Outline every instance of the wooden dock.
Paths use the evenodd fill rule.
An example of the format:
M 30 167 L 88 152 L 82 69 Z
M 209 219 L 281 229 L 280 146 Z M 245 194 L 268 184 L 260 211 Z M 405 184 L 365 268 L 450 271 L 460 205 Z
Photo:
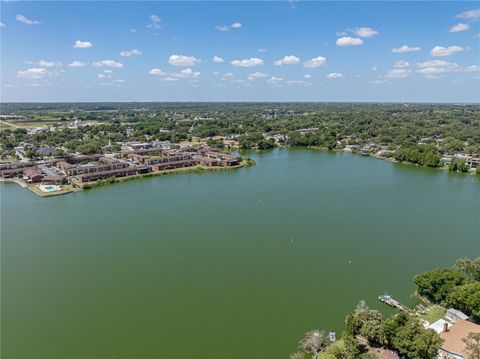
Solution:
M 380 301 L 386 304 L 405 312 L 409 312 L 410 310 L 411 309 L 396 300 L 386 293 L 384 295 L 380 295 L 378 298 Z

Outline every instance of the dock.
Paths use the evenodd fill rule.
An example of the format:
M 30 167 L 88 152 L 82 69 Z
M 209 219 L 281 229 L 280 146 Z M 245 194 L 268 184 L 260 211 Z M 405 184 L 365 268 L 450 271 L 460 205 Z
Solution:
M 410 310 L 410 308 L 409 308 L 393 298 L 393 297 L 385 293 L 384 295 L 380 295 L 378 298 L 380 301 L 386 304 L 405 312 L 409 312 Z

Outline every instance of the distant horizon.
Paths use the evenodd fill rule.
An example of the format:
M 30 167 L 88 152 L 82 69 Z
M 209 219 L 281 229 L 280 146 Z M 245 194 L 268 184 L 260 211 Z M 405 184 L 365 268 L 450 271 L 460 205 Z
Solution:
M 480 105 L 480 102 L 461 102 L 457 101 L 453 102 L 436 102 L 392 101 L 286 101 L 212 101 L 158 101 L 6 101 L 0 102 L 0 104 L 69 104 L 76 104 L 74 103 L 87 104 L 100 103 L 107 104 L 140 103 L 185 103 L 218 104 L 222 103 L 227 104 L 273 104 L 277 103 L 282 104 L 407 104 L 444 105 Z
M 480 9 L 477 2 L 465 1 L 426 2 L 312 1 L 229 1 L 208 2 L 130 1 L 82 2 L 57 1 L 53 2 L 1 1 L 1 102 L 296 102 L 423 103 L 480 103 Z

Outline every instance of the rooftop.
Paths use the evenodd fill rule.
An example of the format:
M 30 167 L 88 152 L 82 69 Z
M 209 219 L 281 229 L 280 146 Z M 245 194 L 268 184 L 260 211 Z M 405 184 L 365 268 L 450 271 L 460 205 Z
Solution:
M 444 342 L 441 348 L 451 353 L 459 354 L 466 358 L 468 357 L 468 352 L 467 354 L 465 347 L 465 343 L 461 340 L 467 337 L 469 333 L 473 332 L 476 333 L 480 333 L 480 325 L 464 320 L 461 320 L 451 326 L 447 332 L 441 332 L 440 335 Z

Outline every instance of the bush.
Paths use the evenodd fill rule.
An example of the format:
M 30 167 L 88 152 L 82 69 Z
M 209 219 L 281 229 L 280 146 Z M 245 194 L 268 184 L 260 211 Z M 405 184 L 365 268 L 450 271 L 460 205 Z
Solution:
M 414 283 L 418 286 L 418 290 L 420 294 L 425 296 L 429 299 L 436 303 L 444 303 L 450 293 L 454 290 L 456 286 L 462 285 L 470 281 L 470 278 L 456 270 L 443 268 L 444 269 L 437 269 L 421 274 L 414 276 Z

